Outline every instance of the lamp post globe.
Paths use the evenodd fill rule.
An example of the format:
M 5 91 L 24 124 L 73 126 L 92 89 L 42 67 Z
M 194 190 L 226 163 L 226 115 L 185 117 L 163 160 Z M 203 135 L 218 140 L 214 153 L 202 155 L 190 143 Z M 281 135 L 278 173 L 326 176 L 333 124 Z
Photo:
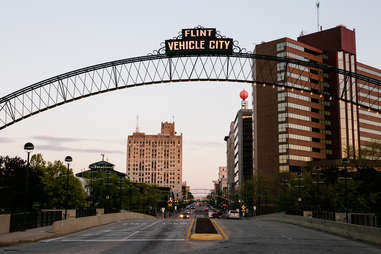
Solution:
M 69 163 L 72 162 L 72 157 L 70 156 L 66 156 L 65 158 L 65 162 Z
M 69 163 L 72 162 L 72 157 L 70 156 L 66 156 L 65 158 L 65 162 L 67 162 L 67 168 L 66 181 L 67 179 L 66 184 L 66 195 L 65 210 L 65 214 L 64 216 L 66 221 L 67 217 L 68 202 L 69 190 L 68 191 L 69 184 L 69 172 L 70 168 L 69 167 Z
M 28 152 L 34 150 L 34 146 L 31 142 L 27 142 L 24 146 L 24 150 L 26 150 Z

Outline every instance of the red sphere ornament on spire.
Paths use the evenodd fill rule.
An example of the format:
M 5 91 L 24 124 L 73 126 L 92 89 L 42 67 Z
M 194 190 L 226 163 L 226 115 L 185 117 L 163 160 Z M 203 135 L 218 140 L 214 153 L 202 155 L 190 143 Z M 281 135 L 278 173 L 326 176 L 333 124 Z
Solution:
M 240 93 L 240 97 L 242 100 L 246 100 L 248 97 L 248 92 L 246 90 L 242 90 Z

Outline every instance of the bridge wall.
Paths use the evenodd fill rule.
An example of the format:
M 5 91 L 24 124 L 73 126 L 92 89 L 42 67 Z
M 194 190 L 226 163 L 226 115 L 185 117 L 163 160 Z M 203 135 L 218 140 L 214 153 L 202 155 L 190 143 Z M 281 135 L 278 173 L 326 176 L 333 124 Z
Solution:
M 344 237 L 356 240 L 364 241 L 369 243 L 381 245 L 381 228 L 342 223 L 342 222 L 324 220 L 299 216 L 280 214 L 273 214 L 269 215 L 261 216 L 262 219 L 288 223 L 303 226 L 309 228 L 315 229 L 326 232 L 331 233 Z

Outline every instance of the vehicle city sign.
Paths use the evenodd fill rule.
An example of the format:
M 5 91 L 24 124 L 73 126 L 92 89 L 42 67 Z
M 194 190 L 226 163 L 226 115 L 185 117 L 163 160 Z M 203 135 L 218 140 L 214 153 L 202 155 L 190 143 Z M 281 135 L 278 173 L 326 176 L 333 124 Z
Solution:
M 178 39 L 165 40 L 165 48 L 167 56 L 190 55 L 231 55 L 233 52 L 233 40 L 230 38 L 220 38 L 216 36 L 216 28 L 194 28 L 192 29 L 182 29 L 182 38 Z

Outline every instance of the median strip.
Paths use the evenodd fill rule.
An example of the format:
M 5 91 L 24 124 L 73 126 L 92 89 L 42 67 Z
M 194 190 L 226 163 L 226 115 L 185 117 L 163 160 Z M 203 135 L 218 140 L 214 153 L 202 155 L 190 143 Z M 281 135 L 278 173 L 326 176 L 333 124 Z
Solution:
M 196 224 L 194 228 L 194 232 L 191 235 L 190 240 L 224 240 L 224 236 L 217 231 L 215 227 L 216 224 L 212 222 L 209 218 L 197 218 L 196 220 Z M 192 220 L 192 224 L 193 226 L 193 222 Z

